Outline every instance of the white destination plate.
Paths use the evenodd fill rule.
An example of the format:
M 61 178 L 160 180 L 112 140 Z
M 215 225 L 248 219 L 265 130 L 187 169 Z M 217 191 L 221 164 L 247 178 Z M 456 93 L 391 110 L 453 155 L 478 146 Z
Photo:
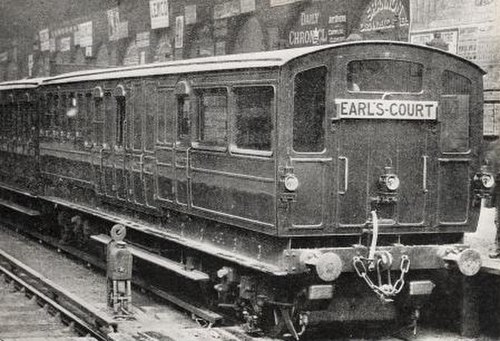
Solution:
M 414 101 L 398 100 L 344 99 L 335 99 L 335 102 L 339 118 L 362 119 L 385 119 L 408 120 L 436 120 L 438 103 L 437 101 Z

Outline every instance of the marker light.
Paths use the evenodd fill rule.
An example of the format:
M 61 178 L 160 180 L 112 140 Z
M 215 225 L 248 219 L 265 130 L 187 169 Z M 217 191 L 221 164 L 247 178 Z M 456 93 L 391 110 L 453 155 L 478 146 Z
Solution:
M 289 191 L 294 192 L 292 191 L 296 191 L 299 186 L 299 182 L 297 177 L 296 176 L 292 174 L 288 174 L 285 179 L 284 182 L 285 188 Z
M 388 175 L 386 179 L 386 185 L 388 189 L 392 191 L 396 191 L 399 187 L 400 186 L 400 182 L 399 178 L 395 175 Z
M 489 189 L 493 188 L 494 184 L 495 186 L 495 181 L 493 176 L 490 174 L 483 174 L 481 177 L 481 182 L 484 188 Z

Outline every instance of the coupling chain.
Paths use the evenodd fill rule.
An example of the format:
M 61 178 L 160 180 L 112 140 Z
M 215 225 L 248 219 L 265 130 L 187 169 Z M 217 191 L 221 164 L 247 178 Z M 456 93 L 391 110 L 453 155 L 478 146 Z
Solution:
M 353 266 L 358 276 L 363 279 L 372 291 L 384 301 L 391 301 L 390 297 L 392 297 L 400 293 L 404 286 L 405 282 L 405 275 L 409 272 L 410 266 L 410 258 L 406 255 L 401 256 L 400 271 L 400 276 L 396 282 L 392 285 L 390 269 L 387 269 L 388 284 L 383 284 L 381 278 L 381 272 L 382 270 L 380 266 L 381 262 L 380 260 L 377 261 L 377 265 L 375 268 L 377 272 L 378 285 L 373 282 L 369 276 L 365 263 L 366 262 L 371 262 L 375 261 L 357 256 L 353 258 Z

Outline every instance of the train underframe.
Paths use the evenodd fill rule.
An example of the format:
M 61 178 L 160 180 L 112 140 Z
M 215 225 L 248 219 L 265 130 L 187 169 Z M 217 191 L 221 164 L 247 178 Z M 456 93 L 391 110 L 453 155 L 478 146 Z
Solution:
M 104 257 L 105 245 L 102 241 L 114 224 L 119 223 L 128 227 L 128 243 L 174 262 L 184 269 L 173 274 L 169 269 L 150 264 L 144 259 L 135 259 L 135 275 L 146 279 L 152 286 L 168 290 L 184 288 L 176 293 L 194 305 L 202 305 L 208 309 L 221 312 L 225 316 L 235 316 L 243 322 L 247 332 L 262 333 L 278 336 L 288 335 L 297 340 L 310 327 L 366 321 L 391 321 L 414 328 L 429 297 L 436 291 L 452 300 L 460 299 L 460 291 L 450 294 L 450 282 L 455 290 L 464 275 L 474 275 L 481 266 L 478 254 L 461 244 L 461 234 L 441 236 L 433 246 L 429 243 L 416 245 L 401 244 L 401 238 L 380 235 L 379 244 L 372 248 L 373 231 L 355 239 L 328 237 L 334 246 L 328 246 L 326 241 L 280 239 L 249 232 L 243 235 L 233 227 L 170 211 L 160 217 L 126 210 L 114 215 L 110 210 L 95 209 L 53 198 L 35 198 L 4 188 L 1 196 L 28 210 L 39 209 L 40 216 L 27 219 L 35 224 L 38 234 L 54 237 L 60 245 L 68 245 Z M 192 281 L 183 274 L 194 271 L 207 275 L 204 280 Z

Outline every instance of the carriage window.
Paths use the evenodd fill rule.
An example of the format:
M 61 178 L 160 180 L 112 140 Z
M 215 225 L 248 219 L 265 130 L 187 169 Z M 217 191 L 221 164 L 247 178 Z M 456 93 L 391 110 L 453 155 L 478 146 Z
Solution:
M 444 71 L 442 79 L 443 94 L 440 105 L 441 109 L 440 113 L 441 133 L 441 148 L 442 152 L 466 152 L 469 148 L 469 113 L 470 97 L 472 90 L 472 85 L 470 80 L 465 77 L 450 71 Z
M 173 91 L 160 91 L 158 96 L 158 105 L 159 109 L 158 118 L 158 141 L 163 142 L 172 142 L 173 138 L 173 118 L 172 110 L 175 106 L 175 97 Z
M 126 116 L 126 98 L 123 96 L 116 96 L 116 141 L 115 141 L 117 146 L 123 146 L 124 140 L 124 136 Z
M 103 142 L 103 109 L 104 111 L 103 103 L 103 98 L 101 97 L 94 98 L 93 122 L 93 134 L 94 132 L 93 140 L 96 145 L 101 146 L 102 146 Z
M 146 102 L 145 129 L 146 132 L 145 137 L 145 149 L 150 151 L 154 150 L 155 140 L 155 119 L 157 108 L 157 95 L 156 88 L 155 84 L 151 83 L 146 85 L 146 90 L 145 94 L 146 98 Z
M 178 96 L 177 103 L 177 140 L 180 141 L 189 140 L 190 128 L 189 111 L 190 113 L 190 100 L 188 96 L 182 95 L 184 96 Z
M 244 87 L 235 89 L 236 103 L 236 144 L 237 148 L 267 151 L 271 150 L 272 117 L 274 101 L 274 88 L 267 86 L 260 86 L 256 87 Z
M 321 67 L 302 72 L 296 75 L 295 80 L 294 105 L 293 136 L 293 147 L 296 152 L 320 152 L 324 150 L 324 131 L 325 109 L 326 75 L 327 71 L 326 67 Z
M 144 109 L 144 104 L 143 89 L 141 85 L 137 85 L 134 89 L 135 90 L 134 101 L 134 124 L 133 128 L 134 134 L 133 145 L 133 149 L 140 150 L 142 149 L 142 143 L 141 139 L 142 133 L 142 113 Z
M 390 60 L 361 60 L 359 61 L 353 61 L 348 64 L 347 80 L 348 90 L 353 91 L 380 92 L 400 92 L 414 93 L 422 91 L 422 85 L 423 65 L 406 61 Z
M 204 143 L 217 146 L 222 146 L 226 144 L 227 100 L 227 89 L 211 89 L 201 91 L 199 95 L 198 129 L 197 140 Z

